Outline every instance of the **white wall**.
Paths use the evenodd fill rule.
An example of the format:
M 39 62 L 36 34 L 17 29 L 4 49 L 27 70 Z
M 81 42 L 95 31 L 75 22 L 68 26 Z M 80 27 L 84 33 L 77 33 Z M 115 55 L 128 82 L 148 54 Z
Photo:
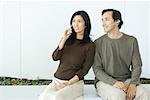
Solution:
M 148 73 L 149 71 L 149 74 L 146 76 L 150 77 L 150 56 L 150 52 L 148 52 L 149 56 L 148 57 L 149 61 L 147 62 L 149 62 L 149 66 L 147 68 L 148 71 L 149 69 Z M 149 45 L 148 48 L 149 46 L 148 50 L 150 50 L 150 34 L 149 35 L 150 31 L 150 28 L 147 29 L 149 29 L 148 35 L 149 37 L 148 41 L 149 40 L 149 42 L 148 43 Z M 149 19 L 148 18 L 149 22 L 148 26 L 150 27 L 150 22 L 150 18 Z M 149 8 L 148 13 L 149 11 L 150 12 L 150 1 L 149 3 Z M 149 18 L 150 16 L 150 14 L 150 13 L 149 14 Z
M 149 18 L 148 1 L 139 2 L 135 1 L 130 2 L 130 1 L 125 2 L 117 1 L 110 2 L 104 1 L 44 1 L 31 1 L 33 2 L 27 1 L 28 2 L 22 1 L 23 2 L 15 1 L 12 2 L 8 1 L 1 1 L 0 4 L 0 64 L 0 76 L 24 77 L 26 78 L 33 79 L 40 78 L 51 79 L 53 75 L 57 68 L 59 62 L 54 62 L 51 57 L 53 51 L 57 46 L 60 39 L 62 33 L 67 26 L 69 26 L 70 19 L 73 13 L 78 10 L 84 10 L 88 12 L 91 19 L 92 25 L 92 32 L 91 30 L 93 40 L 104 34 L 102 26 L 101 17 L 101 11 L 106 8 L 112 8 L 120 10 L 122 13 L 124 24 L 121 30 L 128 34 L 136 36 L 138 40 L 140 47 L 140 51 L 142 56 L 143 64 L 143 68 L 142 77 L 146 77 L 150 78 L 150 61 L 150 52 L 149 54 L 150 46 L 150 37 L 149 33 L 150 33 L 148 20 Z M 91 69 L 89 73 L 86 77 L 86 79 L 93 79 L 94 75 Z
M 19 3 L 17 2 L 8 2 L 10 3 L 4 2 L 0 2 L 0 16 L 1 14 L 0 24 L 1 28 L 0 33 L 0 40 L 1 44 L 0 49 L 1 53 L 0 70 L 0 74 L 6 76 L 20 76 L 21 73 L 19 72 L 21 71 L 20 68 L 20 50 L 20 28 L 19 11 Z

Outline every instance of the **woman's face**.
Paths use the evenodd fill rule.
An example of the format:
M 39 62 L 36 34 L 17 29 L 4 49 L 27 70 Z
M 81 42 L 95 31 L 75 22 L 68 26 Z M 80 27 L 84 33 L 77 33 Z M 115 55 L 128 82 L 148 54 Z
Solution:
M 74 31 L 78 34 L 84 34 L 85 26 L 85 22 L 81 15 L 77 15 L 73 18 L 72 23 L 72 24 Z

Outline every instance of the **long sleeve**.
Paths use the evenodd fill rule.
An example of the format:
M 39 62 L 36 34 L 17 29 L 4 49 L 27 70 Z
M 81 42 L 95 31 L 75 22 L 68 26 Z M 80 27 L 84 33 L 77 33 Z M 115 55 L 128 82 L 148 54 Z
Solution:
M 116 80 L 107 74 L 104 70 L 104 68 L 102 62 L 100 51 L 98 48 L 101 48 L 97 46 L 99 46 L 98 42 L 97 45 L 95 40 L 96 48 L 94 60 L 93 66 L 92 66 L 96 79 L 97 79 L 111 85 L 112 85 L 118 80 Z
M 93 63 L 95 51 L 95 44 L 94 43 L 90 43 L 88 48 L 86 52 L 86 57 L 82 67 L 76 74 L 79 78 L 80 79 L 81 79 L 87 74 L 91 67 Z
M 139 82 L 140 74 L 141 76 L 141 71 L 142 63 L 140 55 L 138 43 L 136 37 L 133 44 L 133 49 L 132 62 L 132 72 L 131 79 L 131 83 L 136 84 L 140 83 Z
M 53 53 L 52 56 L 52 57 L 54 61 L 60 60 L 63 50 L 62 48 L 60 51 L 58 46 Z

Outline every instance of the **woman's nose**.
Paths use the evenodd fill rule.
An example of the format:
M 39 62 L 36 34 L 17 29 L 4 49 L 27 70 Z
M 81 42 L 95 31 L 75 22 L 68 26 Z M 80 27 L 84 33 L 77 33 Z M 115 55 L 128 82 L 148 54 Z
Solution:
M 76 26 L 78 26 L 78 23 L 76 22 L 73 24 Z

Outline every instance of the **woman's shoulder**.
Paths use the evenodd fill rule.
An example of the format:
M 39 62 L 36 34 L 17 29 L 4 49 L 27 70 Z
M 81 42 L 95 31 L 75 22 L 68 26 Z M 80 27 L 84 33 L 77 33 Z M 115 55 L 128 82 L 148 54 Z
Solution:
M 87 43 L 84 45 L 88 48 L 95 48 L 95 44 L 92 40 Z

